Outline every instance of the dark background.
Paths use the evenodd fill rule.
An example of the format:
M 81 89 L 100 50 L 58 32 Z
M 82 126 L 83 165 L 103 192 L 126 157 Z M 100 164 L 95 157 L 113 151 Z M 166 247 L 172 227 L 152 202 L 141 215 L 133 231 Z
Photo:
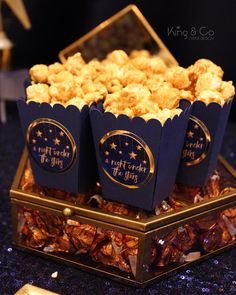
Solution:
M 236 32 L 235 14 L 236 8 L 236 1 L 232 0 L 220 1 L 204 0 L 196 1 L 168 1 L 162 0 L 150 1 L 128 1 L 122 0 L 116 1 L 106 0 L 72 1 L 24 0 L 27 11 L 32 23 L 32 28 L 29 32 L 24 29 L 6 5 L 3 5 L 3 10 L 5 29 L 9 37 L 14 43 L 12 66 L 15 68 L 29 67 L 37 63 L 43 63 L 48 64 L 56 61 L 58 52 L 103 21 L 130 3 L 136 4 L 178 61 L 183 66 L 188 66 L 196 60 L 203 57 L 211 59 L 223 68 L 225 72 L 224 79 L 236 81 L 236 73 L 234 67 L 234 60 L 236 49 L 236 44 L 235 40 Z M 168 29 L 173 27 L 175 31 L 177 26 L 182 30 L 187 30 L 190 34 L 192 27 L 198 31 L 201 27 L 205 27 L 204 31 L 213 30 L 212 40 L 192 40 L 186 39 L 182 36 L 168 35 Z M 236 120 L 236 103 L 234 103 L 230 118 Z

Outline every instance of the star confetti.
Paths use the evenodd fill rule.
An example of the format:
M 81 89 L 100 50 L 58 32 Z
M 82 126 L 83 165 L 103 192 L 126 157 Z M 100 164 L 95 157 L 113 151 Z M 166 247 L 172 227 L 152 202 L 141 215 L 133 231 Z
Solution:
M 137 145 L 136 147 L 139 152 L 142 148 L 140 145 Z

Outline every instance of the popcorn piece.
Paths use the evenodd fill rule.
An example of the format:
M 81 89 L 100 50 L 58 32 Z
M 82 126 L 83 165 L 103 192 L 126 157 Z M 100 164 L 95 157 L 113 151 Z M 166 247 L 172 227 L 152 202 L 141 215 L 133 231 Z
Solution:
M 223 99 L 227 100 L 231 98 L 235 95 L 235 88 L 232 83 L 232 81 L 227 81 L 229 82 L 222 81 L 221 86 L 221 91 Z
M 172 67 L 172 68 L 166 72 L 165 77 L 166 81 L 171 83 L 172 85 L 178 89 L 185 89 L 189 87 L 191 83 L 191 82 L 188 75 L 189 74 L 187 70 L 179 66 Z
M 55 63 L 48 66 L 48 69 L 49 75 L 53 74 L 57 74 L 62 71 L 64 70 L 64 66 L 60 63 L 59 62 L 55 62 Z
M 68 57 L 68 58 L 64 65 L 65 69 L 69 71 L 73 74 L 75 75 L 79 75 L 82 67 L 85 63 L 81 55 L 81 53 L 77 53 L 72 56 Z
M 67 84 L 73 83 L 73 81 L 74 79 L 72 74 L 68 71 L 63 70 L 63 71 L 53 74 L 49 75 L 48 80 L 48 82 L 52 85 L 62 83 L 69 83 Z
M 211 61 L 207 59 L 199 59 L 199 60 L 195 62 L 195 64 L 189 67 L 188 70 L 192 81 L 196 81 L 199 76 L 200 75 L 208 72 L 219 77 L 220 78 L 222 78 L 224 73 L 221 67 L 218 66 Z
M 49 93 L 52 99 L 52 102 L 56 100 L 57 101 L 59 101 L 63 103 L 67 102 L 69 99 L 73 98 L 76 94 L 75 87 L 74 89 L 74 84 L 63 83 L 59 83 L 55 85 L 51 85 L 49 88 Z
M 127 86 L 129 84 L 135 83 L 140 84 L 144 84 L 146 79 L 146 74 L 139 70 L 130 70 L 125 73 L 121 79 L 122 84 L 125 86 Z
M 33 84 L 35 85 L 31 85 L 26 89 L 27 99 L 29 101 L 33 101 L 41 103 L 46 102 L 46 103 L 50 103 L 50 101 L 49 86 L 46 84 Z
M 95 83 L 91 82 L 93 83 L 89 83 L 82 85 L 82 89 L 85 95 L 84 98 L 85 102 L 89 104 L 94 101 L 97 102 L 100 100 L 102 100 L 107 94 L 107 90 L 106 88 L 103 84 L 99 83 Z
M 149 113 L 153 115 L 153 113 L 156 113 L 160 111 L 159 107 L 157 103 L 154 103 L 150 100 L 143 100 L 132 108 L 133 112 L 135 116 L 140 116 L 144 114 L 148 114 Z
M 102 63 L 99 61 L 95 59 L 91 60 L 89 63 L 88 61 L 88 65 L 89 65 L 95 69 L 97 73 L 100 73 L 104 71 L 104 67 Z
M 85 65 L 81 68 L 80 74 L 83 78 L 87 77 L 93 80 L 94 79 L 98 76 L 98 74 L 96 70 L 92 65 L 87 64 Z
M 132 60 L 133 58 L 141 56 L 146 57 L 150 57 L 151 55 L 149 51 L 148 50 L 144 50 L 145 49 L 141 50 L 132 50 L 129 56 Z
M 199 76 L 196 83 L 195 89 L 196 95 L 199 95 L 202 91 L 207 90 L 211 90 L 216 91 L 220 90 L 222 80 L 221 82 L 221 79 L 217 76 L 216 76 L 213 74 L 208 72 L 200 75 Z
M 165 81 L 163 75 L 157 74 L 153 74 L 151 78 L 149 78 L 146 80 L 144 85 L 152 92 L 157 90 L 163 83 Z
M 189 90 L 180 90 L 180 97 L 184 99 L 186 99 L 190 101 L 194 101 L 195 97 L 191 91 Z
M 130 102 L 132 105 L 136 102 L 138 101 L 145 100 L 149 99 L 150 95 L 150 91 L 143 86 L 138 84 L 130 84 L 121 90 L 120 94 L 122 98 L 124 98 L 126 102 Z
M 108 82 L 106 84 L 107 89 L 109 93 L 112 93 L 120 91 L 123 87 L 123 86 L 119 80 L 117 79 L 113 79 Z
M 151 99 L 158 104 L 161 109 L 162 109 L 166 108 L 171 109 L 178 107 L 179 103 L 179 101 L 181 98 L 179 90 L 173 87 L 172 86 L 170 83 L 166 82 L 164 82 L 157 90 L 152 92 Z
M 150 58 L 143 56 L 139 56 L 131 60 L 131 63 L 138 69 L 145 72 L 153 73 L 158 74 L 163 73 L 166 71 L 166 67 L 163 61 L 158 57 L 154 57 Z
M 39 83 L 47 83 L 48 75 L 48 68 L 47 66 L 42 64 L 37 64 L 39 65 L 34 65 L 29 71 L 29 73 L 31 77 L 32 80 Z
M 114 51 L 108 54 L 107 56 L 107 60 L 108 60 L 118 65 L 122 65 L 126 63 L 127 61 L 128 63 L 129 58 L 127 54 L 126 55 L 125 51 L 121 50 L 114 50 Z
M 157 56 L 153 56 L 150 60 L 150 69 L 151 73 L 160 74 L 166 73 L 165 72 L 167 68 L 163 60 Z

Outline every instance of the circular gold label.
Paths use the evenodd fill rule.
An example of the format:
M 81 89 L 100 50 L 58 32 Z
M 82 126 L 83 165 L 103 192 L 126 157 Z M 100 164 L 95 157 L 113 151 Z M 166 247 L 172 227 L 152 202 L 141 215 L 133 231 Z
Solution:
M 44 169 L 48 171 L 58 173 L 63 172 L 69 169 L 72 165 L 75 159 L 76 155 L 76 145 L 74 139 L 71 134 L 63 125 L 56 121 L 51 119 L 45 118 L 41 118 L 32 122 L 29 126 L 27 132 L 27 141 L 28 149 L 32 157 L 39 166 Z
M 102 164 L 103 169 L 106 175 L 114 182 L 126 187 L 134 189 L 145 185 L 152 178 L 154 171 L 154 159 L 150 149 L 146 143 L 140 138 L 136 135 L 130 132 L 123 130 L 115 130 L 106 134 L 101 138 L 100 143 L 100 157 Z
M 209 131 L 205 124 L 200 120 L 194 116 L 190 116 L 190 118 L 187 130 L 183 149 L 182 154 L 182 158 L 181 160 L 184 165 L 189 166 L 195 165 L 200 163 L 207 155 L 209 148 L 211 140 L 210 132 Z

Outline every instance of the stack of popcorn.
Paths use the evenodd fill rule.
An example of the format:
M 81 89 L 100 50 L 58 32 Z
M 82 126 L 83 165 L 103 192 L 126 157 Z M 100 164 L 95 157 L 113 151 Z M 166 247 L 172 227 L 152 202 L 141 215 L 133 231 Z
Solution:
M 61 105 L 66 109 L 74 105 L 80 114 L 86 106 L 90 111 L 90 117 L 92 129 L 87 132 L 92 132 L 96 154 L 97 162 L 87 169 L 98 169 L 104 197 L 146 209 L 151 210 L 171 192 L 176 178 L 186 131 L 191 113 L 196 102 L 202 102 L 206 108 L 213 103 L 222 108 L 231 101 L 235 91 L 231 81 L 227 82 L 222 80 L 223 70 L 208 59 L 200 59 L 188 68 L 177 66 L 168 68 L 160 57 L 151 54 L 146 50 L 133 50 L 128 56 L 124 50 L 115 50 L 107 55 L 105 59 L 101 61 L 94 59 L 86 63 L 79 52 L 68 58 L 64 64 L 57 62 L 51 65 L 35 65 L 30 69 L 31 85 L 27 87 L 26 92 L 27 96 L 26 105 L 33 101 L 39 105 L 45 103 L 51 106 L 52 111 L 56 112 L 57 105 Z M 115 154 L 117 144 L 113 141 L 112 158 L 109 158 L 109 151 L 103 148 L 109 145 L 106 141 L 114 132 L 119 135 L 119 145 L 122 146 L 127 135 L 138 146 L 140 151 L 144 150 L 145 157 L 149 155 L 147 161 L 144 159 L 138 160 L 139 155 L 135 147 L 125 153 L 122 148 Z M 179 169 L 178 178 L 182 184 L 187 171 Z M 126 177 L 128 172 L 133 178 L 133 183 Z M 54 185 L 54 187 L 61 189 L 60 184 Z M 133 167 L 131 172 L 126 166 Z M 82 151 L 77 157 L 83 157 Z M 27 131 L 27 123 L 23 126 Z M 144 178 L 141 172 L 146 173 Z M 83 130 L 85 124 L 81 124 Z M 25 115 L 21 112 L 21 117 Z M 80 136 L 76 140 L 81 140 Z

